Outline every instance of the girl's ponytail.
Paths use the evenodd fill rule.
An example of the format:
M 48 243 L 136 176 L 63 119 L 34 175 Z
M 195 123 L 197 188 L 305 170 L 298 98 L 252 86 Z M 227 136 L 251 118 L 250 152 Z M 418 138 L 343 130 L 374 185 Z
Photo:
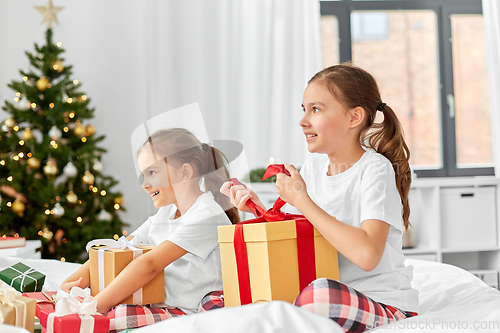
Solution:
M 364 129 L 361 133 L 361 143 L 366 147 L 371 148 L 383 155 L 391 162 L 395 172 L 396 181 L 396 185 L 400 195 L 403 207 L 403 214 L 402 214 L 405 231 L 410 224 L 409 221 L 410 209 L 408 197 L 411 183 L 411 171 L 409 163 L 410 152 L 406 144 L 404 139 L 402 126 L 396 114 L 389 106 L 383 104 L 377 109 L 384 114 L 384 120 L 380 123 L 374 123 L 369 127 Z
M 240 222 L 239 214 L 237 208 L 232 205 L 228 197 L 220 192 L 220 189 L 223 183 L 229 180 L 230 176 L 227 167 L 227 159 L 221 151 L 203 142 L 202 148 L 206 156 L 206 167 L 204 179 L 205 191 L 211 191 L 216 202 L 223 208 L 232 207 L 225 211 L 227 216 L 233 224 Z

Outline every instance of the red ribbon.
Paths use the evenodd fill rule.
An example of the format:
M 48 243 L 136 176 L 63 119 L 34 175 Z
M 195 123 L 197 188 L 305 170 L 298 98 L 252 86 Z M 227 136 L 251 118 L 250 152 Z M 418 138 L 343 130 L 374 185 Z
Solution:
M 252 303 L 247 250 L 243 232 L 243 225 L 245 224 L 291 220 L 295 220 L 296 225 L 299 277 L 300 290 L 303 290 L 311 282 L 316 279 L 316 271 L 314 245 L 314 229 L 310 222 L 302 215 L 282 213 L 281 208 L 286 202 L 279 197 L 271 208 L 267 211 L 254 203 L 251 199 L 247 201 L 247 205 L 258 218 L 238 223 L 235 227 L 234 243 L 239 285 L 240 299 L 241 305 Z M 268 166 L 262 180 L 279 173 L 284 173 L 290 176 L 290 174 L 283 165 L 276 164 Z M 230 179 L 233 185 L 244 185 L 235 178 Z

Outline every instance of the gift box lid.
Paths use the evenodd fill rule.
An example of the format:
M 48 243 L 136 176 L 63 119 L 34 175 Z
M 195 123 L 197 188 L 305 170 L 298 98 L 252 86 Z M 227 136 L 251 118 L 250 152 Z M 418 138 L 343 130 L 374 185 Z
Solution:
M 260 242 L 293 239 L 297 237 L 296 228 L 296 224 L 294 220 L 287 220 L 289 221 L 266 222 L 243 224 L 243 231 L 245 242 Z M 220 243 L 232 243 L 234 240 L 235 225 L 227 225 L 225 226 L 218 226 L 218 238 Z M 317 236 L 322 235 L 314 228 L 314 235 Z
M 55 303 L 52 298 L 58 292 L 25 292 L 21 296 L 36 300 L 36 309 L 35 316 L 41 320 L 40 316 L 43 316 L 42 312 L 47 314 L 51 312 L 55 311 Z
M 132 250 L 128 248 L 123 249 L 119 248 L 106 248 L 109 246 L 103 245 L 101 246 L 94 246 L 89 249 L 90 250 L 98 250 L 104 248 L 105 248 L 104 251 L 109 252 L 116 252 L 114 253 L 123 252 L 132 252 Z M 142 250 L 147 250 L 147 251 L 151 250 L 156 247 L 155 246 L 147 245 L 140 245 L 135 247 Z

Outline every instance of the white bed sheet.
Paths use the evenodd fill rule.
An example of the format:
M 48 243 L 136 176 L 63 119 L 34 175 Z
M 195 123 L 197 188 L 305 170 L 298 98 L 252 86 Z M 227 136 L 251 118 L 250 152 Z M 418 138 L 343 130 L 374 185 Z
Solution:
M 420 291 L 420 307 L 419 316 L 376 328 L 371 332 L 444 332 L 448 331 L 473 332 L 500 332 L 500 292 L 488 286 L 475 276 L 455 266 L 421 260 L 409 259 L 406 263 L 414 266 L 414 275 L 413 286 Z M 257 332 L 261 333 L 282 332 L 319 332 L 340 333 L 344 331 L 331 320 L 315 315 L 284 302 L 275 301 L 263 304 L 254 304 L 241 307 L 223 309 L 171 319 L 136 330 L 137 333 L 168 332 L 196 333 L 213 332 Z M 50 291 L 57 290 L 61 282 L 78 268 L 79 264 L 62 262 L 54 260 L 24 259 L 8 257 L 0 259 L 0 270 L 20 261 L 46 274 L 45 290 Z M 26 332 L 25 330 L 10 328 L 0 325 L 0 331 L 9 333 Z
M 419 316 L 400 321 L 391 325 L 381 326 L 371 331 L 397 332 L 401 331 L 416 332 L 444 332 L 448 331 L 473 332 L 500 332 L 500 292 L 496 289 L 490 287 L 474 275 L 458 267 L 440 263 L 422 260 L 408 259 L 406 263 L 414 266 L 414 277 L 411 285 L 420 292 L 419 297 L 420 310 Z

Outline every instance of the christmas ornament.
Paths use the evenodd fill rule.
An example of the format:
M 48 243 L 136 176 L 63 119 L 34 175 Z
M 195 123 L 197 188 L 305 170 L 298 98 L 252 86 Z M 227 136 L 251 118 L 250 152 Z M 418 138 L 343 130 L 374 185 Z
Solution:
M 63 172 L 66 176 L 70 177 L 74 177 L 77 175 L 78 171 L 75 165 L 74 165 L 71 161 L 67 163 L 67 165 L 63 168 Z
M 9 131 L 9 127 L 7 125 L 3 124 L 2 127 L 1 126 L 3 132 L 8 132 Z
M 45 166 L 43 168 L 44 174 L 48 176 L 51 176 L 57 174 L 58 170 L 56 163 L 52 160 L 49 160 Z
M 80 137 L 84 135 L 85 135 L 86 131 L 86 130 L 85 126 L 84 126 L 80 124 L 76 126 L 74 130 L 75 135 L 76 135 Z
M 53 210 L 53 215 L 57 218 L 62 216 L 63 214 L 64 216 L 65 211 L 64 209 L 59 202 L 57 202 L 54 207 Z
M 111 221 L 112 219 L 112 214 L 108 212 L 103 209 L 98 213 L 97 218 L 100 221 Z
M 70 191 L 66 196 L 66 198 L 68 202 L 73 204 L 77 203 L 78 199 L 77 195 L 72 191 Z
M 94 181 L 94 176 L 89 172 L 91 171 L 85 171 L 84 176 L 82 178 L 83 182 L 88 183 L 86 184 L 92 185 Z
M 9 128 L 13 128 L 16 124 L 14 120 L 15 119 L 9 118 L 7 118 L 4 122 L 5 125 Z
M 62 132 L 58 127 L 54 126 L 52 126 L 48 133 L 51 138 L 55 140 L 59 140 L 62 136 Z
M 100 172 L 103 170 L 103 164 L 97 159 L 95 159 L 92 161 L 93 165 L 92 167 L 95 171 Z
M 25 208 L 25 204 L 21 201 L 17 199 L 13 202 L 11 209 L 12 207 L 12 211 L 20 216 L 23 216 Z
M 64 67 L 61 60 L 59 60 L 59 59 L 55 61 L 52 65 L 53 70 L 58 71 L 56 72 L 61 72 L 64 68 Z
M 37 89 L 41 91 L 43 91 L 49 88 L 49 82 L 45 77 L 41 77 L 41 78 L 37 80 L 36 85 Z
M 39 159 L 34 157 L 29 157 L 27 161 L 28 164 L 31 168 L 36 169 L 40 167 L 41 163 Z
M 33 138 L 33 134 L 29 128 L 28 128 L 24 130 L 22 136 L 23 140 L 27 141 L 28 140 L 29 140 Z
M 18 98 L 16 102 L 16 107 L 21 110 L 25 111 L 30 108 L 30 104 L 26 98 L 22 97 L 23 98 Z
M 35 7 L 42 15 L 42 20 L 41 24 L 46 23 L 48 28 L 51 28 L 52 21 L 58 23 L 57 19 L 56 14 L 64 8 L 65 7 L 59 6 L 54 7 L 51 0 L 49 0 L 46 6 L 47 7 L 41 6 L 35 6 Z
M 96 130 L 94 126 L 89 124 L 86 129 L 87 135 L 90 136 L 94 134 L 95 134 Z
M 46 227 L 43 229 L 42 236 L 45 238 L 49 240 L 52 239 L 53 235 L 53 233 Z
M 117 197 L 115 198 L 114 199 L 114 203 L 117 204 L 121 206 L 123 202 L 123 197 Z

